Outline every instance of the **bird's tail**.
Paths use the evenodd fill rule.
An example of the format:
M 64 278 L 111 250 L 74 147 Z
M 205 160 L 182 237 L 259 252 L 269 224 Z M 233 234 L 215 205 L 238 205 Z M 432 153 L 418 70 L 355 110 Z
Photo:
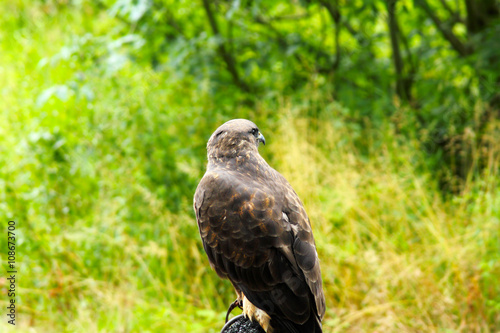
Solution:
M 304 324 L 300 324 L 294 323 L 286 319 L 280 318 L 272 318 L 270 323 L 273 328 L 275 333 L 322 333 L 322 325 L 320 320 L 316 315 L 311 315 L 309 319 Z

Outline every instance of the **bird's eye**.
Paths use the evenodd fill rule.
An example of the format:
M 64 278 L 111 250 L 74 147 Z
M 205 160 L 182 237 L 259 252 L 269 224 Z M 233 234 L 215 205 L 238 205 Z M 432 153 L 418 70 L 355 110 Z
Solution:
M 219 131 L 216 135 L 216 137 L 220 136 L 223 132 L 224 134 L 224 131 Z
M 255 136 L 257 136 L 258 132 L 259 132 L 257 128 L 254 128 L 249 132 Z

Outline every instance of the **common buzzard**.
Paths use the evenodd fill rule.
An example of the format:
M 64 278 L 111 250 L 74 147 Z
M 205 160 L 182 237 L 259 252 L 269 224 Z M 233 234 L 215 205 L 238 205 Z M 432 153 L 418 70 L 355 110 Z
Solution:
M 321 321 L 325 312 L 325 305 L 319 261 L 309 220 L 301 201 L 286 179 L 279 173 L 268 165 L 258 152 L 259 143 L 265 144 L 265 139 L 253 122 L 242 119 L 235 119 L 227 122 L 218 128 L 209 139 L 207 146 L 208 163 L 206 173 L 198 185 L 194 199 L 194 208 L 202 241 L 211 266 L 221 278 L 227 278 L 232 282 L 237 294 L 237 302 L 242 306 L 244 314 L 252 320 L 257 321 L 266 332 L 321 332 Z

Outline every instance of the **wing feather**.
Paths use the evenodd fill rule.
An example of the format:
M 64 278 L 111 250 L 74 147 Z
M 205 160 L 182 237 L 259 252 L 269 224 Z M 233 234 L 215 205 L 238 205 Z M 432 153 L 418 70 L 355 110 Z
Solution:
M 324 314 L 324 297 L 321 285 L 321 278 L 318 259 L 309 221 L 303 206 L 298 197 L 286 180 L 278 173 L 269 167 L 275 174 L 276 183 L 270 184 L 256 184 L 254 179 L 245 179 L 228 171 L 218 173 L 207 172 L 198 187 L 195 197 L 195 209 L 201 237 L 210 262 L 220 276 L 229 278 L 245 295 L 252 303 L 270 314 L 302 325 L 309 319 L 311 310 L 321 319 Z

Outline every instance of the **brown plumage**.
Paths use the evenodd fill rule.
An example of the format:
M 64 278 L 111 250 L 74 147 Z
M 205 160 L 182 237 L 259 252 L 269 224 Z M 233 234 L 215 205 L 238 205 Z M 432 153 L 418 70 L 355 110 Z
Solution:
M 267 332 L 321 332 L 321 321 L 325 312 L 325 305 L 319 261 L 309 220 L 301 201 L 286 179 L 267 164 L 258 151 L 259 142 L 265 142 L 256 125 L 248 120 L 236 119 L 223 124 L 212 135 L 207 144 L 208 165 L 206 173 L 198 185 L 194 199 L 194 208 L 203 245 L 212 267 L 220 277 L 229 279 L 235 287 L 239 299 L 243 304 L 243 311 L 250 319 L 258 321 Z

